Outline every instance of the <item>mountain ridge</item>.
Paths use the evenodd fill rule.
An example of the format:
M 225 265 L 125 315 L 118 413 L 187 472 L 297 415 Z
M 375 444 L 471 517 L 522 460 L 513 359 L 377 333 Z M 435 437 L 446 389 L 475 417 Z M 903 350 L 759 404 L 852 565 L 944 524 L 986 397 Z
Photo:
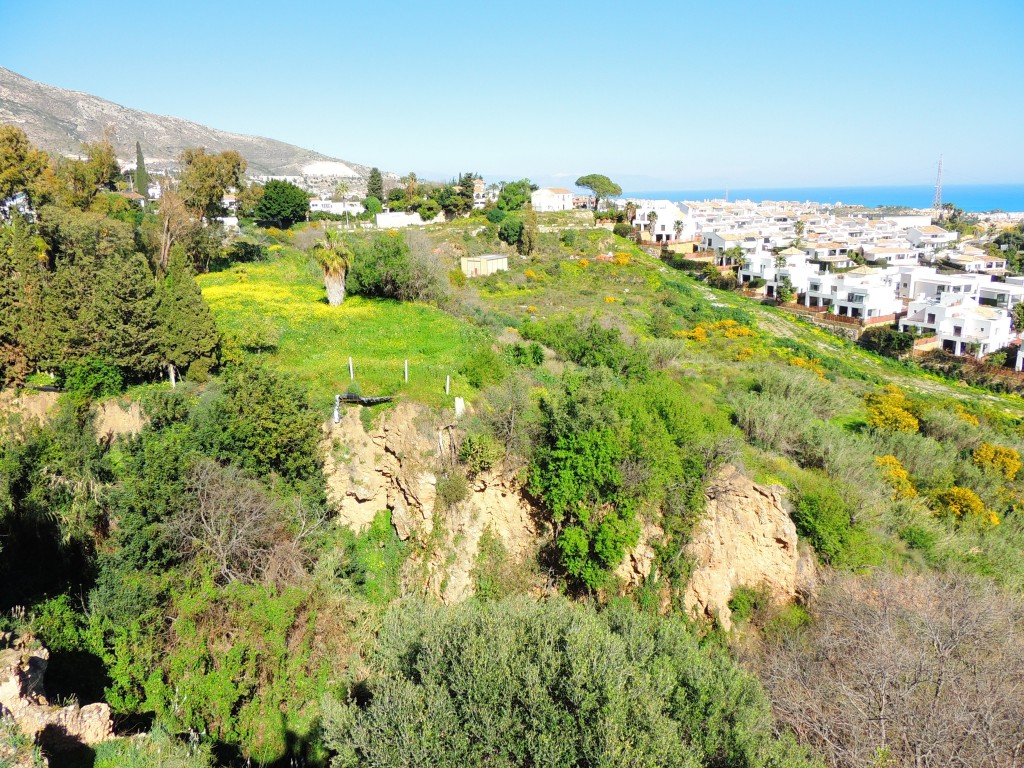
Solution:
M 69 156 L 77 156 L 83 143 L 100 139 L 106 130 L 122 165 L 135 166 L 135 141 L 141 142 L 146 162 L 152 171 L 176 167 L 179 153 L 187 147 L 203 147 L 215 152 L 231 149 L 239 151 L 248 161 L 248 174 L 256 176 L 334 176 L 364 179 L 370 174 L 368 167 L 269 138 L 224 131 L 178 117 L 151 113 L 127 107 L 87 93 L 65 89 L 32 80 L 0 66 L 0 123 L 14 124 L 22 128 L 34 144 L 49 152 Z

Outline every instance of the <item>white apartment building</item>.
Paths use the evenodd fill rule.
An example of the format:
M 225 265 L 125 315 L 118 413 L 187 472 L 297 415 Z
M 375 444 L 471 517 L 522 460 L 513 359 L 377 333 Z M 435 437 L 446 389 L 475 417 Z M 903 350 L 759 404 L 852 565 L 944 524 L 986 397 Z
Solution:
M 844 273 L 820 273 L 809 280 L 804 299 L 805 306 L 812 307 L 825 306 L 833 314 L 867 320 L 896 315 L 903 311 L 903 303 L 897 295 L 898 273 L 895 268 L 872 268 L 861 266 Z
M 541 188 L 531 193 L 531 203 L 535 211 L 544 212 L 569 211 L 573 210 L 573 193 L 563 188 Z
M 936 335 L 943 350 L 954 355 L 973 354 L 979 358 L 1007 346 L 1014 337 L 1011 331 L 1011 320 L 1008 312 L 1002 309 L 980 305 L 974 297 L 945 293 L 939 298 L 910 302 L 907 316 L 899 322 L 900 331 L 916 332 L 923 335 Z
M 1009 282 L 1014 278 L 1010 278 L 1005 282 L 997 282 L 983 283 L 978 286 L 977 297 L 980 304 L 1010 310 L 1017 304 L 1024 301 L 1024 284 Z M 1017 278 L 1023 281 L 1024 278 Z M 1018 331 L 1023 330 L 1018 327 Z
M 863 252 L 865 259 L 873 261 L 884 260 L 888 266 L 910 266 L 918 264 L 920 258 L 919 251 L 908 242 L 898 243 L 894 241 L 883 240 L 863 245 Z
M 990 283 L 992 279 L 991 275 L 978 274 L 941 274 L 933 267 L 918 266 L 899 268 L 899 295 L 904 298 L 914 300 L 923 300 L 934 299 L 943 294 L 952 294 L 956 296 L 976 296 L 980 286 Z
M 964 247 L 945 251 L 942 255 L 944 259 L 954 266 L 967 272 L 975 273 L 1004 274 L 1007 268 L 1007 262 L 1005 258 L 989 256 L 984 250 L 971 246 Z
M 635 224 L 639 225 L 642 231 L 646 231 L 650 234 L 652 242 L 684 241 L 692 240 L 697 233 L 696 225 L 692 218 L 686 215 L 673 203 L 667 200 L 631 200 L 637 205 Z M 652 231 L 650 215 L 653 211 L 655 215 L 654 226 Z
M 906 229 L 906 236 L 913 245 L 932 251 L 958 241 L 959 233 L 949 231 L 934 225 L 913 226 Z
M 766 296 L 775 297 L 783 280 L 788 278 L 793 289 L 799 295 L 804 294 L 811 279 L 819 273 L 816 265 L 808 263 L 807 254 L 802 250 L 790 247 L 776 254 L 770 251 L 758 251 L 746 256 L 743 264 L 738 273 L 738 278 L 741 283 L 745 284 L 759 278 L 765 281 L 764 291 Z

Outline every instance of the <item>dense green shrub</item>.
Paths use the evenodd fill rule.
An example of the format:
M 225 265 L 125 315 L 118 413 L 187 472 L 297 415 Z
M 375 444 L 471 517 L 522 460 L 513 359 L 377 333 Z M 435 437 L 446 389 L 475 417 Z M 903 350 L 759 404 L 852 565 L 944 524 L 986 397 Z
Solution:
M 409 550 L 408 545 L 399 538 L 393 527 L 390 512 L 386 510 L 377 514 L 369 527 L 358 535 L 346 528 L 341 531 L 343 558 L 337 569 L 338 575 L 350 581 L 362 596 L 373 604 L 385 605 L 400 594 L 400 570 Z
M 274 473 L 289 481 L 322 480 L 319 458 L 320 426 L 321 416 L 308 405 L 306 390 L 272 369 L 253 362 L 247 362 L 228 371 L 224 377 L 222 395 L 214 401 L 210 411 L 197 427 L 211 455 L 225 461 L 235 461 L 261 477 Z
M 459 448 L 459 460 L 465 464 L 470 475 L 473 476 L 490 469 L 501 460 L 503 453 L 502 447 L 488 432 L 470 432 L 463 440 Z
M 544 322 L 528 322 L 522 324 L 520 331 L 524 338 L 537 341 L 555 350 L 564 358 L 584 367 L 605 367 L 628 378 L 645 379 L 650 373 L 650 359 L 639 346 L 626 344 L 622 339 L 621 332 L 615 327 L 605 328 L 594 318 L 586 319 L 570 317 Z
M 840 554 L 850 534 L 851 523 L 849 508 L 839 488 L 827 478 L 822 476 L 812 475 L 799 490 L 797 499 L 791 514 L 799 535 L 807 539 L 826 562 L 831 561 Z
M 861 336 L 858 343 L 865 348 L 890 357 L 898 358 L 907 354 L 913 349 L 914 335 L 889 328 L 868 328 Z
M 500 768 L 528 765 L 591 766 L 735 766 L 743 768 L 799 767 L 813 764 L 791 738 L 773 733 L 769 708 L 755 680 L 735 666 L 726 652 L 702 647 L 683 621 L 639 614 L 624 604 L 603 612 L 555 598 L 546 602 L 514 599 L 446 608 L 406 602 L 390 610 L 377 641 L 373 675 L 367 680 L 365 694 L 346 704 L 331 702 L 326 706 L 324 726 L 327 744 L 336 754 L 333 767 L 426 765 L 437 768 L 489 765 Z
M 459 469 L 452 469 L 439 475 L 436 482 L 436 495 L 435 504 L 439 510 L 446 510 L 465 500 L 469 495 L 469 485 L 466 477 Z
M 477 347 L 472 355 L 465 359 L 459 369 L 459 373 L 465 377 L 468 383 L 476 389 L 480 389 L 488 385 L 498 383 L 504 379 L 507 373 L 505 362 L 502 357 L 489 345 Z
M 739 622 L 748 621 L 771 605 L 771 594 L 767 587 L 763 586 L 740 586 L 734 589 L 728 603 L 733 619 Z
M 78 397 L 88 399 L 97 399 L 118 394 L 124 390 L 124 381 L 120 368 L 101 358 L 91 357 L 70 362 L 63 366 L 58 382 L 64 390 Z

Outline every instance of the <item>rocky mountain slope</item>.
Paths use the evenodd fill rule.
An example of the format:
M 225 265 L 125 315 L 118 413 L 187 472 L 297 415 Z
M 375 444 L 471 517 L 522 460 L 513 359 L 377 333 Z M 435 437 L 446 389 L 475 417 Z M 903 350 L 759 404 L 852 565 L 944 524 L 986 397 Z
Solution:
M 0 67 L 0 123 L 15 124 L 22 128 L 33 143 L 49 152 L 66 155 L 78 155 L 82 143 L 99 139 L 107 129 L 122 164 L 135 165 L 135 141 L 141 142 L 150 171 L 173 166 L 183 148 L 201 146 L 215 152 L 232 149 L 240 152 L 248 161 L 250 175 L 334 176 L 366 179 L 369 168 L 271 139 L 222 131 L 176 117 L 159 115 L 128 108 L 85 93 L 67 90 L 33 81 Z

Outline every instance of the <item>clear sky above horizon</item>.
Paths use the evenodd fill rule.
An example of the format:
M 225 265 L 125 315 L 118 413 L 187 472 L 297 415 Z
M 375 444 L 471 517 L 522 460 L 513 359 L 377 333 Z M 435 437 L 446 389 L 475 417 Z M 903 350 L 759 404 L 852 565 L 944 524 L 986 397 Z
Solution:
M 568 184 L 583 173 L 604 172 L 628 189 L 930 184 L 942 154 L 945 183 L 1024 183 L 1024 55 L 1024 0 L 902 0 L 850 2 L 721 2 L 526 0 L 518 3 L 454 2 L 219 2 L 142 3 L 0 0 L 0 16 L 7 31 L 0 46 L 0 65 L 32 79 L 90 93 L 130 107 L 182 117 L 225 130 L 268 136 L 352 161 L 427 178 L 447 178 L 469 169 L 494 178 L 522 177 Z

